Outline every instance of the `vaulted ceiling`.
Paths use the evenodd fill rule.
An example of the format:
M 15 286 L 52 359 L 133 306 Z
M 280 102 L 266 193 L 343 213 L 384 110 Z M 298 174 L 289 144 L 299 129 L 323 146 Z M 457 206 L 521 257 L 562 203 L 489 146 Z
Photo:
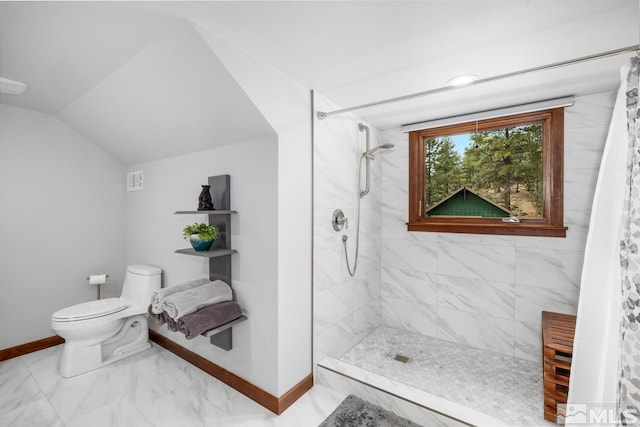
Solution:
M 29 84 L 29 91 L 22 96 L 0 95 L 0 103 L 56 115 L 126 164 L 179 155 L 219 145 L 275 135 L 271 127 L 195 30 L 195 25 L 344 107 L 441 87 L 453 76 L 470 72 L 484 78 L 576 58 L 640 43 L 639 0 L 427 0 L 423 1 L 310 1 L 288 2 L 259 1 L 163 2 L 0 2 L 0 76 Z M 617 56 L 507 79 L 409 101 L 361 110 L 357 113 L 380 129 L 426 119 L 566 95 L 578 95 L 614 89 L 619 83 L 619 69 L 629 55 Z

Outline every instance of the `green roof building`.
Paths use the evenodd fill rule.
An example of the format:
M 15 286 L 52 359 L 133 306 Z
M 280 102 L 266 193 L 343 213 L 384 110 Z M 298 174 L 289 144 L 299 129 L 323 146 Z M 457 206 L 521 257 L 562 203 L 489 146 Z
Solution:
M 479 195 L 466 187 L 462 187 L 434 205 L 426 209 L 425 216 L 438 216 L 479 217 L 495 218 L 504 217 L 509 217 L 512 215 L 510 211 Z

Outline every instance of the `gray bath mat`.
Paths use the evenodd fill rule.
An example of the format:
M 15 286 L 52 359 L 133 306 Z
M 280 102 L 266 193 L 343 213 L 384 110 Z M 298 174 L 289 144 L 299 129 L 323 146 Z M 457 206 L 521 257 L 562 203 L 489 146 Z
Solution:
M 321 423 L 319 427 L 420 427 L 419 425 L 396 415 L 377 406 L 351 395 L 349 395 L 333 412 L 326 420 Z

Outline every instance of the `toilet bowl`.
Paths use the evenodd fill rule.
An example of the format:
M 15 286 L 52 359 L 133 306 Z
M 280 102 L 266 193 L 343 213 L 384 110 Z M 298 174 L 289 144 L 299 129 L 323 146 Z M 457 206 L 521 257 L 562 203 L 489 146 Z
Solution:
M 144 265 L 130 265 L 127 270 L 120 298 L 110 298 L 82 303 L 58 310 L 52 315 L 51 326 L 54 331 L 65 340 L 60 362 L 60 374 L 64 377 L 71 377 L 100 367 L 140 352 L 150 347 L 148 337 L 147 308 L 151 300 L 152 293 L 160 288 L 161 278 L 161 268 Z

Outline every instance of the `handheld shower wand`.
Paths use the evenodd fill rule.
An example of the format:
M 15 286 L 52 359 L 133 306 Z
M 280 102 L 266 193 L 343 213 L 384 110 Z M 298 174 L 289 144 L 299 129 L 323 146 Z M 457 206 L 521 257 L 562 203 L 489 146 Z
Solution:
M 357 210 L 356 243 L 355 257 L 352 271 L 347 251 L 347 244 L 348 236 L 344 235 L 342 236 L 345 258 L 349 275 L 353 277 L 356 273 L 359 249 L 360 209 L 360 202 L 363 197 L 370 192 L 370 160 L 375 159 L 374 153 L 379 150 L 384 149 L 390 149 L 394 147 L 394 145 L 389 143 L 370 148 L 369 139 L 369 128 L 365 125 L 359 122 L 358 129 L 361 131 L 365 131 L 366 137 L 366 151 L 362 153 L 359 159 L 358 170 L 358 187 Z M 366 185 L 364 190 L 361 189 L 361 171 L 363 158 L 365 160 L 366 170 Z

